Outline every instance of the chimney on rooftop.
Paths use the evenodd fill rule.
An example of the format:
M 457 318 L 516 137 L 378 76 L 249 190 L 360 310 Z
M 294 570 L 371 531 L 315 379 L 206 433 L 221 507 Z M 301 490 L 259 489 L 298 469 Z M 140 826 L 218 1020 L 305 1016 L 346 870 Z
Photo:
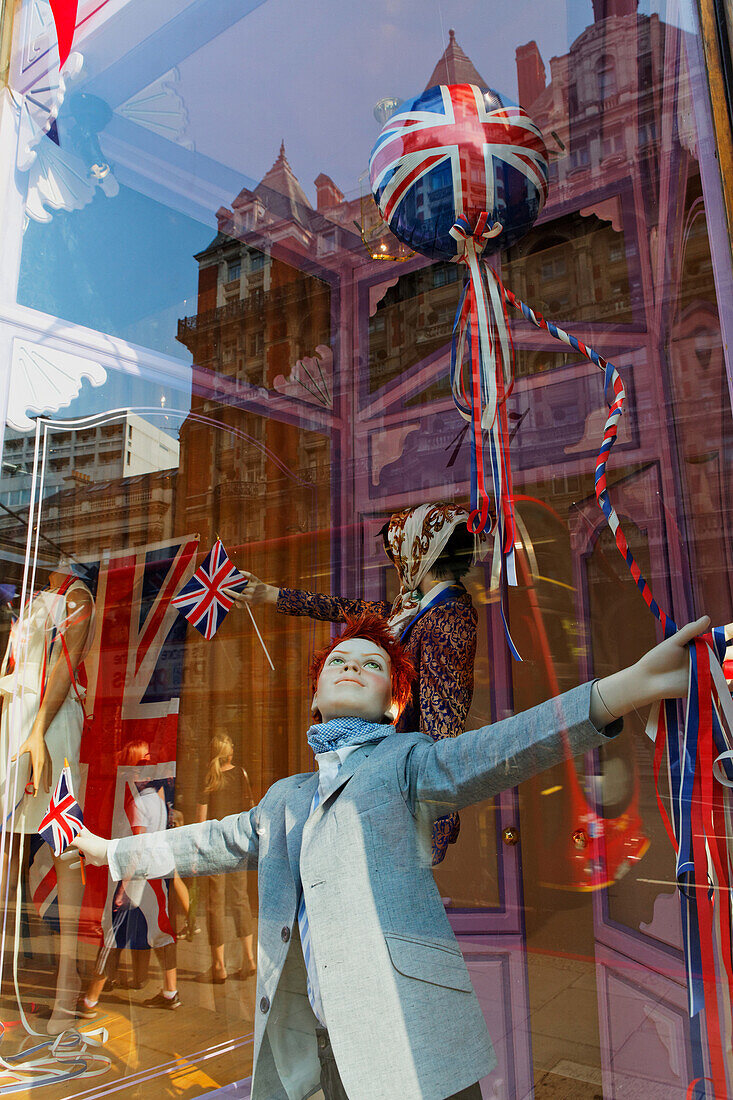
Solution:
M 516 63 L 519 103 L 527 111 L 546 87 L 546 71 L 536 41 L 533 40 L 516 48 Z
M 331 178 L 326 173 L 321 173 L 314 182 L 317 189 L 317 209 L 319 212 L 337 206 L 344 201 L 344 195 Z
M 624 16 L 636 14 L 638 7 L 638 0 L 593 0 L 594 21 L 598 23 L 611 16 Z

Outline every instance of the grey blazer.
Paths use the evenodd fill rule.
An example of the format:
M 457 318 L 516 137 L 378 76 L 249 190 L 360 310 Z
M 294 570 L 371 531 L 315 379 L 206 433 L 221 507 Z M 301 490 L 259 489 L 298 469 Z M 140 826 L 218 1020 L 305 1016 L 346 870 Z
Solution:
M 491 1072 L 496 1060 L 478 1000 L 430 870 L 432 821 L 515 785 L 568 756 L 591 750 L 606 739 L 589 721 L 590 684 L 515 717 L 437 743 L 420 733 L 393 733 L 350 754 L 333 789 L 309 818 L 318 773 L 296 775 L 275 783 L 254 809 L 225 819 L 113 841 L 110 850 L 111 877 L 163 877 L 177 869 L 182 876 L 205 875 L 258 866 L 260 907 L 252 1100 L 302 1100 L 318 1088 L 319 1074 L 314 1016 L 309 1005 L 296 915 L 301 889 L 305 891 L 314 952 L 329 1035 L 349 1100 L 442 1100 Z

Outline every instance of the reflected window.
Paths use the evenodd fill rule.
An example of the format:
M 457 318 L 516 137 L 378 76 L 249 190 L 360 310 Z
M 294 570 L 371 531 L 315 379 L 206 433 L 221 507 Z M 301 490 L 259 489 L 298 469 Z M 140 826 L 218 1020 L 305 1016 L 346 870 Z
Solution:
M 590 161 L 590 151 L 588 143 L 584 141 L 574 143 L 570 156 L 571 168 L 575 169 L 588 167 Z
M 578 110 L 578 90 L 576 84 L 571 84 L 568 89 L 568 110 L 571 117 L 577 114 Z
M 551 259 L 543 261 L 541 269 L 541 276 L 543 280 L 548 280 L 566 275 L 566 262 L 564 256 L 557 256 Z
M 639 124 L 639 145 L 650 145 L 656 143 L 657 135 L 656 124 L 653 118 Z
M 605 158 L 624 152 L 624 140 L 622 132 L 618 132 L 603 138 L 602 145 L 602 157 Z
M 598 62 L 596 68 L 598 98 L 602 101 L 616 94 L 617 90 L 615 63 L 612 57 L 608 55 L 603 55 Z

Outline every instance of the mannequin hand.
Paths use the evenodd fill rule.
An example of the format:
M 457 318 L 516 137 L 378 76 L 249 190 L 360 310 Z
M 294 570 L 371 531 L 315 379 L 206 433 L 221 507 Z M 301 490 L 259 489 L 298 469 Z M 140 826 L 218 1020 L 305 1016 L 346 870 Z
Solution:
M 113 913 L 123 910 L 128 910 L 132 907 L 123 882 L 120 882 L 114 895 L 112 907 Z
M 231 594 L 236 607 L 242 608 L 247 604 L 261 604 L 266 603 L 275 604 L 279 593 L 279 588 L 263 582 L 251 573 L 241 570 L 248 583 L 242 592 Z
M 598 728 L 607 724 L 611 716 L 620 717 L 636 708 L 669 698 L 681 698 L 687 695 L 689 661 L 688 644 L 711 627 L 709 616 L 704 616 L 694 622 L 686 625 L 675 634 L 650 650 L 632 666 L 602 679 L 595 684 L 591 698 L 591 719 Z
M 51 762 L 46 746 L 44 733 L 41 728 L 34 724 L 27 738 L 20 746 L 17 752 L 12 758 L 13 763 L 26 753 L 30 754 L 30 769 L 29 782 L 33 784 L 34 797 L 38 794 L 39 786 L 43 785 L 46 793 L 50 792 Z
M 654 702 L 669 698 L 681 698 L 687 696 L 688 684 L 689 654 L 687 647 L 693 639 L 710 629 L 710 617 L 705 616 L 683 627 L 675 634 L 646 653 L 637 663 L 640 679 L 648 698 L 645 702 Z
M 60 858 L 74 867 L 81 863 L 79 852 L 83 854 L 87 862 L 93 866 L 106 866 L 108 862 L 108 850 L 110 841 L 102 838 L 93 833 L 84 826 Z

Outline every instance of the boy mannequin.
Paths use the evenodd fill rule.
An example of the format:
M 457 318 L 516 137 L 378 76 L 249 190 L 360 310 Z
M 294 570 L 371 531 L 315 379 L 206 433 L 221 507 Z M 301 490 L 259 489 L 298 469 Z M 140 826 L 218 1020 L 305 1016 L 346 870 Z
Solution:
M 162 833 L 105 842 L 84 829 L 74 843 L 94 865 L 109 863 L 113 878 L 208 874 L 258 865 L 260 905 L 253 1100 L 303 1100 L 322 1086 L 326 1100 L 472 1100 L 481 1096 L 477 1082 L 494 1068 L 495 1058 L 483 1016 L 431 873 L 431 823 L 444 813 L 490 797 L 563 759 L 598 746 L 621 730 L 621 715 L 659 699 L 687 694 L 687 643 L 710 626 L 704 617 L 649 651 L 637 664 L 502 722 L 437 742 L 420 733 L 396 733 L 391 723 L 409 695 L 409 659 L 378 617 L 364 615 L 313 661 L 314 713 L 320 721 L 308 731 L 320 771 L 281 779 L 250 812 Z M 435 1043 L 436 1020 L 440 1022 L 441 1042 Z
M 245 570 L 248 583 L 242 592 L 233 594 L 235 605 L 272 604 L 279 613 L 339 623 L 368 612 L 384 617 L 392 634 L 399 638 L 414 663 L 416 673 L 407 705 L 396 723 L 398 730 L 419 730 L 435 740 L 459 735 L 464 731 L 472 701 L 477 640 L 477 614 L 463 580 L 473 562 L 479 560 L 483 536 L 468 533 L 469 512 L 452 502 L 434 501 L 394 513 L 381 531 L 385 552 L 395 568 L 399 582 L 399 593 L 393 604 L 360 600 L 269 585 Z M 445 858 L 449 846 L 457 841 L 460 828 L 459 816 L 453 813 L 434 822 L 432 864 L 437 865 Z

